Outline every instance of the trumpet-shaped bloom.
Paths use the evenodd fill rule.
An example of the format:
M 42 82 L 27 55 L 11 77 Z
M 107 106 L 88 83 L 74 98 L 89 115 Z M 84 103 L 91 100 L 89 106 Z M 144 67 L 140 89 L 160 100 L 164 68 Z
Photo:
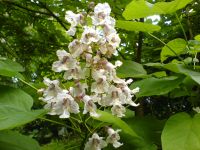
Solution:
M 96 5 L 94 9 L 94 16 L 97 16 L 98 18 L 105 19 L 105 17 L 110 15 L 111 9 L 108 3 L 102 3 L 104 4 L 100 3 Z
M 83 53 L 84 49 L 83 48 L 83 44 L 78 40 L 76 39 L 74 40 L 68 45 L 69 51 L 74 58 L 78 57 Z
M 62 112 L 62 114 L 60 114 L 60 118 L 68 118 L 70 117 L 70 113 L 72 113 L 76 114 L 80 112 L 79 110 L 79 106 L 72 96 L 68 94 L 68 91 L 66 92 L 66 91 L 59 94 L 58 95 L 58 99 L 59 99 L 61 104 L 61 108 L 60 108 Z
M 91 88 L 92 92 L 98 93 L 102 93 L 107 92 L 109 87 L 109 82 L 108 84 L 105 70 L 101 69 L 99 70 L 94 70 L 92 74 L 92 76 L 95 81 L 94 83 L 93 81 Z
M 56 101 L 57 101 L 56 96 L 57 98 L 58 93 L 62 92 L 62 90 L 59 86 L 59 81 L 57 80 L 50 80 L 50 79 L 45 77 L 43 82 L 44 82 L 45 85 L 48 86 L 47 88 L 43 90 L 43 98 L 41 98 L 42 100 L 46 102 L 51 101 L 49 102 Z
M 98 137 L 100 136 L 96 133 L 94 133 L 90 139 L 89 137 L 89 141 L 85 144 L 85 146 L 84 150 L 100 150 L 105 147 L 107 146 L 107 144 L 103 139 L 103 137 Z
M 68 70 L 73 69 L 77 66 L 77 60 L 73 58 L 71 54 L 66 52 L 65 50 L 59 50 L 58 49 L 57 54 L 59 60 L 53 63 L 52 68 L 53 71 L 58 72 L 64 71 Z
M 84 105 L 84 109 L 83 114 L 85 114 L 89 112 L 90 114 L 90 116 L 97 117 L 99 117 L 99 114 L 97 114 L 96 109 L 97 109 L 96 106 L 90 97 L 91 96 L 86 95 L 83 97 Z
M 119 47 L 119 45 L 121 41 L 121 39 L 120 39 L 118 34 L 114 33 L 112 33 L 110 34 L 106 37 L 109 44 L 113 46 L 113 48 L 117 49 L 115 48 Z
M 117 133 L 121 131 L 120 129 L 119 131 L 119 129 L 115 131 L 111 128 L 107 128 L 109 129 L 107 131 L 109 135 L 108 136 L 106 140 L 107 143 L 109 143 L 113 144 L 113 147 L 117 148 L 123 145 L 124 144 L 119 142 L 120 138 L 119 134 Z
M 114 116 L 121 117 L 125 116 L 125 114 L 126 110 L 124 106 L 119 103 L 119 104 L 112 105 L 114 106 L 111 108 L 111 111 Z
M 76 68 L 70 70 L 66 70 L 64 74 L 63 78 L 67 80 L 76 79 L 76 80 L 79 79 L 84 79 L 85 77 L 85 68 L 83 71 L 83 68 L 82 70 L 80 66 L 76 66 Z
M 67 31 L 68 34 L 72 36 L 74 36 L 76 32 L 76 26 L 80 23 L 82 23 L 83 19 L 83 15 L 81 14 L 76 14 L 71 11 L 67 11 L 65 17 L 65 18 L 71 25 L 70 29 Z
M 85 44 L 92 44 L 90 43 L 95 42 L 99 41 L 99 36 L 97 32 L 94 28 L 86 26 L 83 33 L 82 32 L 81 42 Z

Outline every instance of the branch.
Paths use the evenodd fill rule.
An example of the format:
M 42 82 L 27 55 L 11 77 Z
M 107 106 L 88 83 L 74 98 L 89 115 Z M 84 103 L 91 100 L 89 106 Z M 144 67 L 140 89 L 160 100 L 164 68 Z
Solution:
M 51 11 L 46 5 L 46 4 L 40 1 L 39 4 L 50 13 L 52 17 L 56 19 L 59 24 L 67 31 L 68 30 L 65 26 L 62 20 Z
M 4 0 L 3 1 L 3 2 L 11 5 L 16 6 L 27 11 L 30 11 L 35 13 L 39 13 L 44 15 L 51 16 L 51 14 L 44 12 L 39 11 L 31 9 L 27 7 L 25 7 L 16 3 L 10 1 Z
M 143 43 L 143 39 L 144 33 L 140 31 L 139 34 L 138 41 L 138 45 L 136 51 L 136 62 L 141 63 L 142 48 Z M 140 22 L 144 22 L 144 18 L 140 18 Z
M 31 9 L 27 7 L 25 7 L 16 3 L 6 0 L 3 0 L 2 2 L 15 6 L 25 10 L 28 11 L 41 14 L 49 16 L 52 16 L 55 20 L 56 18 L 56 20 L 66 31 L 68 30 L 65 26 L 62 20 L 51 11 L 44 3 L 40 1 L 38 5 L 39 6 L 40 6 L 48 11 L 48 13 L 46 12 L 39 11 Z

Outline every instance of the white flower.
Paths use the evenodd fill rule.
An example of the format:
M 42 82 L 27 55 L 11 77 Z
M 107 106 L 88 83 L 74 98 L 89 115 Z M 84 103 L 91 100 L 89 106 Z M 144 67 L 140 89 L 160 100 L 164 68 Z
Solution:
M 133 95 L 134 94 L 135 94 L 139 92 L 140 88 L 138 87 L 137 87 L 131 91 Z
M 69 70 L 65 71 L 63 78 L 67 80 L 76 79 L 84 79 L 85 77 L 85 68 L 83 71 L 83 68 L 82 70 L 80 66 L 76 66 L 76 68 Z
M 107 128 L 109 129 L 107 131 L 109 135 L 108 136 L 106 140 L 107 143 L 109 143 L 113 144 L 114 147 L 117 148 L 123 145 L 123 143 L 117 142 L 120 140 L 120 136 L 119 136 L 118 132 L 122 131 L 120 130 L 119 129 L 115 131 L 111 128 Z
M 86 54 L 82 57 L 84 57 L 86 61 L 86 67 L 90 67 L 92 63 L 93 57 L 92 59 L 92 54 L 88 53 L 84 53 Z
M 95 81 L 96 82 L 93 82 L 91 87 L 91 91 L 97 93 L 103 93 L 108 91 L 109 85 L 109 84 L 106 79 L 105 70 L 101 69 L 99 70 L 95 70 L 93 71 L 92 76 Z
M 106 27 L 106 29 L 105 27 L 103 31 L 105 31 L 103 32 L 107 34 L 112 32 L 113 31 L 117 32 L 116 31 L 113 27 L 115 26 L 115 19 L 113 19 L 113 18 L 109 16 L 105 16 L 105 15 L 101 13 L 100 12 L 98 17 L 97 15 L 91 16 L 93 25 L 95 26 L 99 26 Z
M 80 14 L 76 14 L 71 11 L 66 11 L 65 19 L 73 26 L 77 26 L 80 21 Z
M 133 81 L 133 79 L 128 79 L 126 82 L 127 85 L 132 83 Z
M 71 26 L 67 32 L 68 35 L 74 36 L 76 32 L 76 27 L 75 26 Z
M 46 102 L 51 101 L 49 102 L 57 101 L 56 96 L 57 98 L 58 93 L 62 92 L 62 90 L 59 86 L 59 81 L 57 80 L 51 80 L 48 78 L 44 77 L 44 81 L 43 81 L 46 86 L 48 86 L 47 89 L 43 90 L 43 98 L 41 98 L 42 100 Z
M 83 21 L 83 15 L 79 14 L 76 14 L 71 11 L 67 11 L 65 17 L 65 18 L 71 25 L 70 29 L 67 31 L 68 34 L 72 36 L 74 36 L 76 32 L 76 26 Z
M 118 60 L 118 61 L 115 62 L 115 66 L 118 67 L 122 65 L 123 63 L 122 62 Z
M 81 99 L 85 94 L 86 90 L 88 87 L 89 86 L 85 83 L 80 83 L 79 81 L 77 82 L 76 82 L 74 87 L 70 87 L 69 90 L 70 94 L 74 97 L 79 98 Z
M 79 43 L 81 42 L 76 39 L 74 40 L 68 45 L 69 51 L 74 58 L 79 57 L 83 52 L 83 47 L 81 43 Z
M 67 70 L 74 69 L 76 67 L 77 63 L 76 59 L 74 59 L 70 53 L 68 53 L 64 50 L 59 50 L 58 49 L 57 54 L 59 61 L 54 62 L 52 66 L 52 70 L 56 72 L 66 71 Z
M 104 4 L 100 3 L 96 5 L 94 9 L 94 15 L 98 17 L 98 18 L 105 19 L 105 17 L 110 15 L 111 9 L 108 3 L 102 3 Z
M 117 32 L 114 27 L 115 26 L 115 22 L 114 18 L 110 17 L 106 17 L 105 21 L 104 19 L 104 24 L 102 25 L 104 34 L 106 36 L 110 35 L 112 33 L 117 33 Z
M 81 42 L 85 44 L 91 44 L 93 42 L 97 42 L 99 40 L 99 36 L 97 32 L 94 28 L 90 27 L 88 27 L 86 26 L 83 33 L 82 32 Z
M 49 109 L 51 111 L 47 114 L 54 115 L 59 115 L 60 118 L 68 118 L 70 117 L 70 113 L 75 113 L 75 114 L 79 113 L 79 106 L 76 102 L 70 94 L 69 96 L 69 92 L 66 90 L 62 90 L 62 92 L 58 93 L 55 99 L 57 100 L 55 101 L 52 100 L 47 102 L 47 103 L 44 107 L 45 109 Z
M 60 109 L 62 110 L 62 114 L 60 114 L 60 118 L 68 118 L 70 117 L 70 113 L 72 113 L 76 114 L 80 112 L 79 110 L 79 106 L 71 95 L 68 94 L 68 91 L 66 92 L 67 91 L 63 92 L 59 94 L 58 93 L 58 98 L 61 102 L 62 103 L 62 107 Z
M 113 105 L 113 107 L 111 109 L 112 115 L 119 117 L 122 117 L 126 115 L 124 114 L 126 111 L 125 107 L 123 105 L 119 104 L 117 104 Z
M 84 105 L 84 109 L 83 114 L 85 114 L 89 112 L 90 114 L 90 116 L 97 117 L 101 116 L 100 115 L 96 113 L 96 108 L 97 110 L 96 106 L 90 97 L 91 96 L 85 95 L 83 98 L 83 100 L 85 104 Z
M 105 44 L 101 44 L 99 48 L 100 52 L 106 56 L 104 57 L 110 58 L 116 50 L 112 45 L 108 43 L 103 43 Z
M 116 33 L 116 31 L 114 27 L 116 22 L 115 19 L 109 16 L 105 18 L 105 24 L 103 24 L 107 26 L 107 28 L 109 28 L 109 31 L 114 32 Z M 104 28 L 104 32 L 105 32 L 105 28 Z M 104 26 L 105 27 L 105 26 Z M 109 27 L 108 27 L 109 26 Z
M 119 85 L 123 87 L 121 87 L 123 93 L 125 97 L 125 103 L 135 107 L 139 105 L 139 104 L 134 103 L 132 100 L 132 98 L 133 98 L 135 93 L 131 92 L 133 91 L 131 90 L 130 89 L 127 85 Z
M 200 107 L 193 107 L 193 110 L 198 113 L 200 113 Z
M 111 85 L 108 91 L 109 91 L 107 97 L 106 97 L 109 102 L 110 100 L 110 104 L 112 105 L 125 104 L 126 104 L 126 96 L 123 94 L 121 89 L 116 87 L 113 85 Z
M 99 137 L 97 133 L 94 133 L 90 139 L 89 137 L 89 141 L 85 144 L 85 146 L 84 150 L 100 150 L 105 147 L 107 146 L 107 144 L 103 139 L 103 137 Z
M 121 41 L 121 39 L 120 39 L 118 34 L 114 33 L 110 33 L 112 34 L 109 34 L 106 38 L 109 44 L 113 46 L 113 48 L 115 48 L 119 47 L 119 45 Z

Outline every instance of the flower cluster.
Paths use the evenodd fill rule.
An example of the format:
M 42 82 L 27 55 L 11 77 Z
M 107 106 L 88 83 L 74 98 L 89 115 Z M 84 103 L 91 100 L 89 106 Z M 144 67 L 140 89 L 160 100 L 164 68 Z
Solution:
M 69 118 L 71 113 L 76 114 L 80 112 L 79 104 L 84 103 L 83 115 L 88 113 L 92 116 L 96 117 L 100 116 L 96 112 L 97 104 L 104 107 L 111 107 L 112 114 L 119 117 L 123 117 L 126 110 L 124 106 L 126 104 L 138 106 L 131 100 L 135 93 L 139 91 L 139 88 L 131 90 L 128 86 L 133 80 L 126 80 L 118 78 L 116 72 L 116 68 L 122 65 L 123 62 L 117 61 L 113 64 L 107 60 L 115 53 L 120 43 L 120 39 L 115 29 L 115 19 L 110 16 L 111 11 L 110 6 L 106 3 L 99 4 L 94 7 L 94 12 L 88 16 L 84 16 L 81 14 L 76 14 L 67 10 L 65 18 L 71 24 L 71 28 L 66 32 L 74 37 L 77 28 L 80 26 L 84 29 L 80 38 L 74 39 L 68 46 L 69 51 L 61 50 L 57 50 L 58 61 L 55 61 L 52 66 L 52 70 L 56 72 L 64 72 L 63 78 L 66 80 L 70 80 L 74 82 L 74 86 L 68 89 L 62 89 L 59 84 L 59 80 L 51 80 L 47 78 L 44 78 L 44 82 L 47 88 L 43 90 L 43 96 L 41 99 L 46 102 L 45 108 L 51 109 L 50 110 L 49 114 L 54 115 L 58 115 L 62 118 Z M 88 18 L 91 18 L 91 24 L 87 23 Z
M 53 72 L 63 73 L 63 79 L 67 81 L 73 82 L 73 85 L 67 89 L 57 80 L 51 80 L 47 78 L 44 78 L 44 84 L 48 87 L 39 91 L 43 93 L 43 95 L 40 99 L 46 103 L 44 107 L 50 110 L 48 114 L 55 115 L 59 115 L 60 118 L 69 118 L 71 113 L 77 114 L 81 111 L 85 114 L 89 113 L 90 116 L 99 117 L 97 110 L 98 106 L 110 108 L 113 115 L 120 117 L 125 116 L 125 112 L 126 110 L 124 105 L 139 106 L 131 100 L 135 93 L 139 92 L 139 87 L 132 90 L 127 86 L 133 81 L 131 79 L 127 80 L 118 78 L 116 71 L 116 68 L 122 65 L 122 61 L 116 61 L 114 64 L 108 61 L 108 60 L 116 51 L 120 44 L 120 39 L 115 28 L 115 19 L 110 16 L 111 10 L 110 6 L 106 3 L 99 4 L 94 7 L 94 12 L 88 15 L 76 14 L 71 11 L 67 11 L 65 18 L 71 25 L 71 26 L 67 32 L 70 35 L 75 37 L 77 29 L 81 27 L 84 29 L 81 35 L 78 35 L 68 46 L 68 51 L 64 50 L 58 50 L 57 53 L 58 60 L 53 63 L 52 68 Z M 87 143 L 86 142 L 85 150 L 99 150 L 104 147 L 110 142 L 115 148 L 119 147 L 123 144 L 117 141 L 120 139 L 118 132 L 121 130 L 114 131 L 111 127 L 108 130 L 108 136 L 105 142 L 97 133 L 94 133 Z
M 95 132 L 90 139 L 89 137 L 89 141 L 86 143 L 85 148 L 84 150 L 100 150 L 105 147 L 110 143 L 113 144 L 114 149 L 115 148 L 117 148 L 123 145 L 124 144 L 117 141 L 120 140 L 120 137 L 118 133 L 119 132 L 122 130 L 118 130 L 114 131 L 112 128 L 108 128 L 107 133 L 108 133 L 108 137 L 107 137 L 105 142 L 103 139 L 103 137 L 98 137 L 100 136 L 96 133 Z

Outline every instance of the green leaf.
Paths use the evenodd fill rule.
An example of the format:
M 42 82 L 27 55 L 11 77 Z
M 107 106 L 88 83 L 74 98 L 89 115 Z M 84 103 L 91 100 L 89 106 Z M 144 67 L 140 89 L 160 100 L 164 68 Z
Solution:
M 76 135 L 78 136 L 74 136 L 73 134 L 73 138 L 69 138 L 66 140 L 67 139 L 59 140 L 61 139 L 57 140 L 52 140 L 51 143 L 49 143 L 41 147 L 42 150 L 78 150 L 80 149 L 82 140 L 80 136 Z
M 160 26 L 156 25 L 154 25 L 146 23 L 139 22 L 125 21 L 118 20 L 116 26 L 119 28 L 124 29 L 128 31 L 135 31 L 150 32 L 158 31 L 162 28 Z
M 0 66 L 3 67 L 7 67 L 11 70 L 19 72 L 23 72 L 24 70 L 24 68 L 18 63 L 11 60 L 7 58 L 2 58 L 1 56 L 0 61 Z
M 196 36 L 193 38 L 198 41 L 200 41 L 200 34 Z
M 137 143 L 134 139 L 128 138 L 124 135 L 122 135 L 122 141 L 124 144 L 124 145 L 123 149 L 127 149 L 142 150 L 156 150 L 158 149 L 156 145 L 159 145 L 161 141 L 160 136 L 161 136 L 161 132 L 164 126 L 165 122 L 165 120 L 158 120 L 154 117 L 150 116 L 146 116 L 144 117 L 137 117 L 125 119 L 124 120 L 139 136 L 143 138 L 143 140 L 138 142 Z M 132 147 L 128 146 L 131 145 L 132 145 Z
M 151 74 L 153 76 L 159 78 L 164 77 L 168 76 L 167 75 L 165 71 L 158 71 L 160 72 L 155 72 Z
M 19 109 L 23 111 L 29 111 L 31 108 L 33 104 L 33 100 L 32 97 L 23 91 L 19 89 L 12 88 L 7 86 L 0 86 L 0 106 L 6 105 L 5 106 L 13 107 L 15 109 Z
M 138 97 L 148 96 L 157 95 L 162 95 L 166 94 L 179 86 L 179 84 L 183 81 L 184 77 L 170 77 L 158 79 L 153 77 L 152 77 L 145 79 L 135 82 L 132 84 L 131 84 L 130 88 L 133 89 L 139 86 L 140 90 L 136 95 Z
M 162 133 L 161 140 L 162 138 L 162 146 L 163 150 L 199 150 L 200 148 L 200 114 L 196 114 L 193 118 L 186 113 L 179 113 L 175 115 L 170 117 L 166 124 Z
M 190 96 L 191 92 L 190 94 L 186 89 L 182 88 L 178 88 L 174 89 L 172 92 L 171 90 L 170 97 L 170 98 L 174 98 L 186 96 Z
M 167 64 L 163 66 L 164 68 L 174 72 L 176 73 L 180 73 L 185 75 L 189 77 L 199 84 L 200 84 L 200 72 L 197 72 L 192 70 L 188 68 L 186 68 L 186 66 L 182 64 L 172 63 L 168 63 L 170 64 Z
M 142 18 L 153 15 L 158 14 L 167 14 L 172 13 L 180 9 L 185 7 L 185 6 L 191 2 L 193 1 L 191 0 L 175 0 L 171 2 L 157 2 L 156 4 L 152 4 L 144 0 L 135 0 L 130 3 L 129 3 L 125 9 L 124 13 L 123 11 L 123 16 L 124 16 L 126 20 L 137 19 Z
M 196 83 L 200 84 L 200 72 L 198 72 L 186 67 L 185 65 L 176 63 L 170 63 L 166 64 L 156 63 L 149 63 L 144 65 L 157 68 L 163 68 L 171 71 L 176 73 L 183 74 L 187 76 L 196 82 Z
M 146 71 L 141 64 L 137 63 L 133 61 L 123 61 L 123 65 L 117 69 L 117 75 L 122 78 L 131 77 L 138 78 L 147 76 L 147 72 Z
M 122 15 L 123 15 L 123 16 L 126 20 L 137 19 L 152 15 L 154 14 L 153 10 L 150 8 L 154 5 L 152 4 L 151 4 L 143 0 L 139 0 L 135 1 L 135 0 L 133 1 L 126 6 L 125 10 Z
M 18 72 L 23 72 L 24 70 L 24 68 L 18 63 L 13 61 L 6 58 L 1 58 L 0 61 L 0 75 L 5 76 L 12 77 L 14 76 L 22 78 L 24 77 Z
M 168 58 L 168 57 L 172 56 L 176 56 L 176 54 L 179 55 L 186 52 L 186 46 L 187 44 L 185 40 L 183 39 L 177 38 L 179 39 L 175 39 L 167 43 L 167 46 L 165 46 L 162 48 L 161 55 L 161 62 L 162 62 Z M 169 47 L 171 48 L 168 48 Z
M 40 150 L 40 147 L 38 143 L 34 140 L 27 136 L 25 136 L 13 131 L 0 131 L 0 149 L 3 150 Z
M 16 127 L 32 121 L 36 119 L 40 116 L 47 112 L 45 111 L 47 110 L 39 110 L 31 111 L 31 108 L 33 104 L 33 100 L 28 94 L 21 90 L 5 86 L 0 86 L 0 130 L 8 129 Z
M 92 117 L 95 119 L 103 122 L 110 123 L 117 126 L 118 127 L 123 130 L 124 133 L 131 135 L 131 136 L 136 138 L 140 138 L 135 132 L 135 131 L 130 128 L 128 124 L 127 124 L 122 120 L 119 118 L 115 116 L 114 116 L 108 112 L 98 110 L 97 113 L 100 114 L 100 117 L 96 118 L 97 117 Z

